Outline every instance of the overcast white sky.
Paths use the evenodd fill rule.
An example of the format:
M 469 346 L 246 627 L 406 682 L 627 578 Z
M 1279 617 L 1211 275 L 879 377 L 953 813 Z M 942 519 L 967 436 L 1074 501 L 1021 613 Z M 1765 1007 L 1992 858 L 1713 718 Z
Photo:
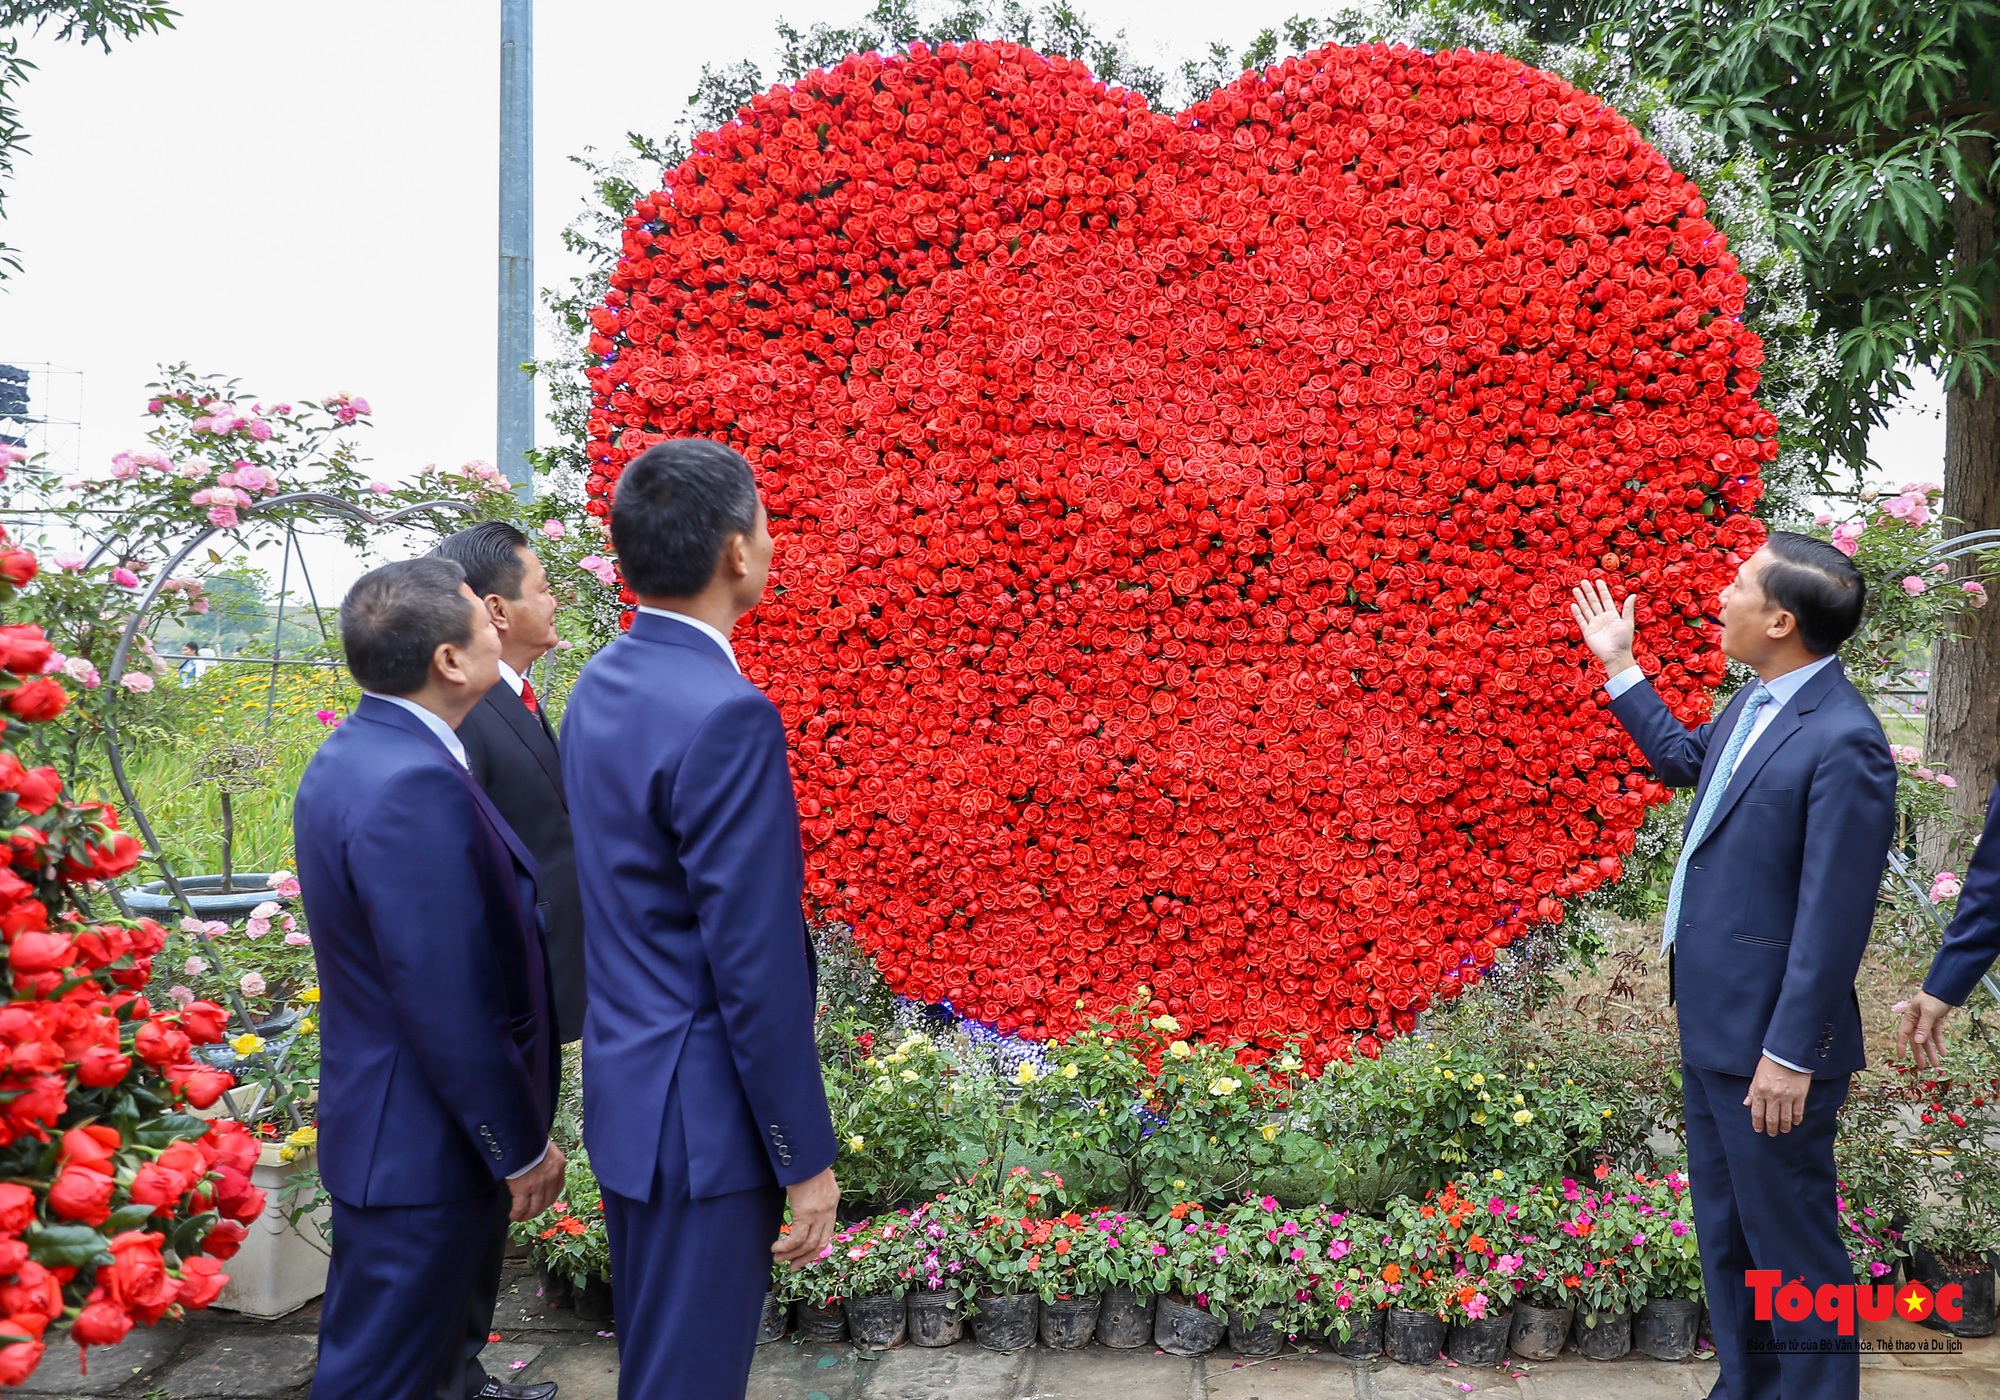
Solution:
M 159 362 L 183 359 L 240 377 L 249 393 L 278 401 L 346 389 L 366 395 L 377 412 L 370 449 L 384 477 L 493 454 L 498 4 L 493 0 L 188 0 L 178 29 L 103 52 L 42 42 L 30 46 L 39 68 L 20 96 L 31 145 L 18 162 L 1 235 L 21 251 L 25 273 L 0 285 L 0 361 L 50 361 L 82 371 L 83 458 L 95 463 L 140 440 L 145 384 Z M 775 20 L 851 22 L 867 0 L 733 0 L 727 4 L 543 1 L 535 18 L 537 282 L 550 286 L 569 272 L 557 235 L 580 206 L 586 183 L 565 158 L 587 146 L 615 148 L 628 128 L 663 133 L 676 121 L 704 63 L 769 57 Z M 1311 5 L 1297 0 L 1082 0 L 1099 30 L 1126 29 L 1140 58 L 1189 56 L 1217 37 L 1232 44 Z M 1937 478 L 1943 437 L 1933 385 L 1878 440 L 1889 476 Z

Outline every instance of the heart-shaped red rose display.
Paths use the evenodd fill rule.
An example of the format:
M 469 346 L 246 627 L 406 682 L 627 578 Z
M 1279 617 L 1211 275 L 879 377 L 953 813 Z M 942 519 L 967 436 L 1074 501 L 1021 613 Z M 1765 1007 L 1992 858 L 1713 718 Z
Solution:
M 1475 981 L 1501 945 L 1616 873 L 1656 787 L 1607 713 L 1565 607 L 1567 586 L 1600 570 L 1641 591 L 1648 670 L 1679 713 L 1705 714 L 1722 665 L 1701 619 L 1760 528 L 1750 515 L 1777 421 L 1753 401 L 1761 345 L 1741 323 L 1745 285 L 1695 190 L 1614 111 L 1556 78 L 1495 54 L 1333 47 L 1242 78 L 1175 118 L 1063 61 L 1003 43 L 855 58 L 757 98 L 636 205 L 594 338 L 591 509 L 604 513 L 621 464 L 660 439 L 702 434 L 734 444 L 758 467 L 778 544 L 771 596 L 737 630 L 741 658 L 790 726 L 814 900 L 849 920 L 894 989 L 1029 1036 L 1059 1035 L 1144 987 L 1191 1032 L 1266 1046 L 1297 1036 L 1315 1064 L 1410 1026 L 1416 1010 Z

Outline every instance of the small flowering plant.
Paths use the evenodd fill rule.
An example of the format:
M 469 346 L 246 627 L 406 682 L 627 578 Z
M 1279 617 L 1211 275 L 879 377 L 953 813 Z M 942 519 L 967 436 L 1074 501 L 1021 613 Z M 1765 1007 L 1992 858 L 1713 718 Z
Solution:
M 564 1193 L 545 1213 L 509 1227 L 513 1239 L 527 1246 L 534 1261 L 549 1273 L 581 1287 L 592 1278 L 608 1278 L 610 1270 L 608 1242 L 601 1191 L 591 1169 L 587 1151 L 578 1144 L 566 1161 Z
M 1636 1216 L 1633 1257 L 1640 1286 L 1648 1297 L 1701 1300 L 1705 1295 L 1688 1179 L 1684 1173 L 1670 1171 L 1656 1177 L 1634 1172 L 1621 1196 Z
M 1385 1270 L 1390 1261 L 1385 1242 L 1391 1237 L 1383 1220 L 1329 1207 L 1314 1207 L 1299 1216 L 1307 1259 L 1300 1264 L 1298 1309 L 1294 1319 L 1301 1330 L 1317 1332 L 1345 1341 L 1369 1324 L 1371 1314 L 1389 1305 L 1392 1296 Z
M 1478 1320 L 1507 1311 L 1527 1281 L 1523 1268 L 1524 1259 L 1515 1242 L 1513 1224 L 1522 1212 L 1490 1183 L 1467 1179 L 1452 1181 L 1426 1195 L 1416 1214 L 1433 1226 L 1436 1242 L 1450 1251 L 1452 1270 L 1446 1302 L 1452 1318 L 1459 1320 Z
M 1647 1245 L 1641 1217 L 1627 1199 L 1626 1182 L 1614 1178 L 1609 1169 L 1601 1166 L 1587 1185 L 1567 1178 L 1556 1188 L 1549 1203 L 1554 1211 L 1553 1253 L 1566 1293 L 1585 1317 L 1631 1312 L 1647 1296 L 1635 1255 Z
M 1904 1232 L 1893 1227 L 1888 1215 L 1854 1198 L 1843 1181 L 1837 1200 L 1840 1233 L 1857 1281 L 1865 1283 L 1886 1282 L 1898 1263 L 1908 1252 Z
M 972 1276 L 968 1271 L 969 1238 L 964 1217 L 951 1208 L 949 1197 L 941 1197 L 911 1212 L 909 1249 L 904 1280 L 908 1291 L 962 1291 Z
M 834 1257 L 830 1262 L 835 1265 L 841 1297 L 901 1296 L 907 1291 L 923 1257 L 925 1237 L 909 1211 L 891 1211 L 874 1217 L 840 1233 L 834 1243 Z

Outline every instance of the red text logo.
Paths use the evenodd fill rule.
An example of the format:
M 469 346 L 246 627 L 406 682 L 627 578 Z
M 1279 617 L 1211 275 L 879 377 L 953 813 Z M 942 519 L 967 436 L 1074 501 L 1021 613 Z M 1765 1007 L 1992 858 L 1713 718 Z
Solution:
M 1919 1323 L 1934 1315 L 1944 1322 L 1958 1322 L 1963 1316 L 1962 1288 L 1954 1282 L 1934 1291 L 1920 1282 L 1910 1281 L 1899 1287 L 1863 1284 L 1823 1284 L 1813 1291 L 1800 1280 L 1784 1283 L 1778 1270 L 1747 1270 L 1744 1282 L 1754 1291 L 1754 1315 L 1759 1321 L 1781 1320 L 1800 1323 L 1810 1316 L 1835 1323 L 1839 1336 L 1854 1336 L 1856 1320 L 1883 1321 L 1892 1315 Z

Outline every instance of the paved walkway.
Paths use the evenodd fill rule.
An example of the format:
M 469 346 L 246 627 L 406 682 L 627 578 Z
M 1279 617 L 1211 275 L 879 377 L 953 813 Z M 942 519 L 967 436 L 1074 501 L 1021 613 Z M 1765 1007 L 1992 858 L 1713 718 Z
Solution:
M 1327 1354 L 1297 1354 L 1257 1363 L 1236 1363 L 1226 1349 L 1197 1360 L 1096 1348 L 1066 1353 L 1037 1348 L 1006 1357 L 968 1343 L 936 1351 L 909 1347 L 873 1356 L 847 1347 L 783 1343 L 760 1347 L 749 1400 L 1454 1400 L 1461 1395 L 1506 1400 L 1699 1400 L 1713 1383 L 1717 1369 L 1710 1360 L 1671 1365 L 1638 1358 L 1603 1364 L 1568 1355 L 1555 1363 L 1519 1363 L 1495 1370 L 1351 1363 Z M 78 1375 L 74 1349 L 63 1344 L 18 1393 L 38 1397 L 118 1396 L 120 1400 L 304 1400 L 312 1372 L 318 1309 L 313 1305 L 274 1323 L 257 1323 L 219 1312 L 202 1313 L 185 1325 L 136 1330 L 117 1348 L 92 1348 L 87 1377 Z M 536 1295 L 534 1278 L 511 1265 L 498 1323 L 502 1339 L 488 1348 L 488 1371 L 513 1381 L 560 1381 L 562 1400 L 616 1400 L 617 1365 L 614 1340 L 567 1312 L 549 1311 Z M 1877 1354 L 1864 1357 L 1863 1393 L 1867 1400 L 1993 1400 L 2000 1395 L 2000 1337 L 1964 1342 L 1962 1354 Z M 1940 1335 L 1894 1322 L 1868 1330 L 1877 1342 L 1937 1346 Z

